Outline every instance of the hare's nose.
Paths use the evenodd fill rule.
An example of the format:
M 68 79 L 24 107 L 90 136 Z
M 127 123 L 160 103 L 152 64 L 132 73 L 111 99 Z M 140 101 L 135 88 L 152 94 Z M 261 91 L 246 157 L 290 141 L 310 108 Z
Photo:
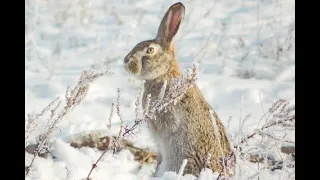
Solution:
M 131 57 L 131 53 L 129 53 L 124 59 L 124 63 L 128 63 L 130 61 Z
M 125 63 L 129 62 L 129 58 L 127 57 L 124 58 L 124 63 Z

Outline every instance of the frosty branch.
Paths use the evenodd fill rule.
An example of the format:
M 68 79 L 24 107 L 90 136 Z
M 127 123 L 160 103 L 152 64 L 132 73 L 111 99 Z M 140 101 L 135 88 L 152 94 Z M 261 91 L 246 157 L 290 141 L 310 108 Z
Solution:
M 161 91 L 156 101 L 152 102 L 151 101 L 151 97 L 150 93 L 147 97 L 147 105 L 142 118 L 136 120 L 134 125 L 129 128 L 126 128 L 124 134 L 123 132 L 123 136 L 126 136 L 131 134 L 135 132 L 134 131 L 141 123 L 146 122 L 149 120 L 153 120 L 155 117 L 155 112 L 157 111 L 159 112 L 164 109 L 169 105 L 172 104 L 176 104 L 183 96 L 189 88 L 191 88 L 197 79 L 197 69 L 195 65 L 194 64 L 191 70 L 188 74 L 184 75 L 172 80 L 172 81 L 168 83 L 171 83 L 173 88 L 168 89 L 171 86 L 167 86 L 168 82 L 164 82 L 163 87 L 162 85 Z
M 258 169 L 255 173 L 245 179 L 253 179 L 257 177 L 264 171 L 268 170 L 272 171 L 276 169 L 281 169 L 282 172 L 286 173 L 288 179 L 294 178 L 294 169 L 295 163 L 294 158 L 295 154 L 294 149 L 295 143 L 294 139 L 290 139 L 290 137 L 288 137 L 288 133 L 294 133 L 295 129 L 295 105 L 290 105 L 290 101 L 281 99 L 274 103 L 269 109 L 260 119 L 266 122 L 258 128 L 259 124 L 253 133 L 244 136 L 240 135 L 233 140 L 235 144 L 234 151 L 237 157 L 237 160 L 242 162 L 247 161 L 254 163 L 258 163 Z M 275 160 L 275 154 L 270 154 L 272 151 L 272 149 L 278 154 L 281 160 Z M 249 140 L 255 140 L 256 144 L 249 143 Z M 284 158 L 280 152 L 286 154 Z
M 155 118 L 155 112 L 160 111 L 164 109 L 171 104 L 175 104 L 179 101 L 189 88 L 191 88 L 195 82 L 197 78 L 197 69 L 194 64 L 192 68 L 186 75 L 181 75 L 181 76 L 169 82 L 165 81 L 162 87 L 157 99 L 151 103 L 151 95 L 149 94 L 146 99 L 147 105 L 141 118 L 138 118 L 138 106 L 140 105 L 139 101 L 141 96 L 141 91 L 135 103 L 136 107 L 135 111 L 136 115 L 135 123 L 131 127 L 125 126 L 120 111 L 120 105 L 119 101 L 120 95 L 120 91 L 118 88 L 117 103 L 116 108 L 117 114 L 120 119 L 120 128 L 119 133 L 117 137 L 110 137 L 111 141 L 110 140 L 109 148 L 105 149 L 104 151 L 98 159 L 92 166 L 86 179 L 89 180 L 91 179 L 90 176 L 92 172 L 97 166 L 98 163 L 104 155 L 108 150 L 112 149 L 113 153 L 121 149 L 122 149 L 124 140 L 127 136 L 135 134 L 137 129 L 141 124 L 146 122 Z M 110 115 L 108 126 L 109 130 L 111 127 L 111 120 L 113 113 L 113 103 L 112 108 Z M 167 86 L 168 83 L 172 83 L 173 87 L 169 89 L 171 86 Z M 139 89 L 142 90 L 142 88 Z
M 295 105 L 289 106 L 289 101 L 283 99 L 279 99 L 281 100 L 276 101 L 269 109 L 267 113 L 264 114 L 261 118 L 261 119 L 266 118 L 266 122 L 261 128 L 256 130 L 257 131 L 244 137 L 240 140 L 239 144 L 234 147 L 237 148 L 242 144 L 246 142 L 250 139 L 254 137 L 259 134 L 262 134 L 267 129 L 276 126 L 280 128 L 288 129 L 290 130 L 294 130 L 295 124 L 295 115 L 293 112 L 295 109 Z M 288 143 L 293 143 L 294 145 L 294 142 L 290 141 L 288 141 Z M 268 134 L 270 135 L 268 136 L 274 136 L 272 135 Z
M 26 128 L 25 141 L 27 146 L 28 138 L 37 126 L 37 122 L 40 117 L 48 113 L 47 120 L 47 124 L 45 128 L 45 132 L 39 136 L 38 135 L 37 142 L 38 142 L 36 150 L 33 153 L 33 157 L 30 164 L 26 168 L 26 176 L 28 175 L 33 164 L 37 156 L 44 153 L 48 150 L 51 137 L 57 128 L 57 124 L 63 120 L 66 115 L 71 111 L 78 105 L 79 105 L 87 94 L 90 84 L 97 78 L 103 75 L 102 73 L 98 73 L 90 70 L 88 71 L 83 71 L 77 84 L 74 88 L 67 88 L 65 95 L 65 106 L 61 107 L 62 102 L 59 97 L 54 100 L 38 114 L 32 115 L 28 115 L 28 118 L 26 122 Z

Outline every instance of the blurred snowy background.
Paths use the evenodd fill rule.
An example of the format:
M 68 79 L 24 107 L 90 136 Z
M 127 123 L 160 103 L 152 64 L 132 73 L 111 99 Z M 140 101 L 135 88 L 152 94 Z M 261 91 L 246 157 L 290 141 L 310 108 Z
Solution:
M 34 167 L 26 179 L 38 180 L 79 180 L 87 176 L 93 163 L 99 158 L 101 152 L 95 149 L 85 147 L 78 149 L 69 146 L 66 139 L 75 134 L 96 131 L 106 132 L 111 107 L 111 103 L 115 103 L 117 96 L 117 87 L 121 90 L 120 100 L 122 116 L 127 124 L 132 124 L 135 118 L 135 100 L 138 95 L 141 82 L 131 77 L 123 68 L 123 58 L 138 42 L 155 37 L 159 23 L 165 12 L 176 1 L 166 0 L 157 1 L 153 0 L 25 0 L 25 68 L 26 82 L 25 87 L 26 113 L 39 112 L 50 102 L 58 96 L 64 97 L 67 86 L 75 86 L 83 69 L 93 69 L 107 73 L 92 83 L 85 99 L 57 125 L 58 129 L 52 139 L 52 147 L 55 158 L 37 158 Z M 230 133 L 236 136 L 240 132 L 241 119 L 250 114 L 246 119 L 246 124 L 241 127 L 241 134 L 253 132 L 262 116 L 275 101 L 282 98 L 294 104 L 295 90 L 295 2 L 291 0 L 184 0 L 186 16 L 176 38 L 178 60 L 183 70 L 190 68 L 195 61 L 200 60 L 198 86 L 209 103 L 218 114 L 225 125 L 230 124 Z M 141 168 L 128 151 L 124 150 L 115 156 L 110 153 L 106 154 L 91 175 L 93 180 L 106 179 L 150 179 L 154 165 L 145 165 Z M 130 139 L 138 147 L 147 147 L 156 151 L 155 145 L 144 126 L 140 133 Z M 34 143 L 35 137 L 44 131 L 47 121 L 41 118 L 36 129 L 29 138 L 30 143 Z M 244 165 L 240 179 L 246 179 L 254 174 L 257 165 Z M 284 175 L 283 171 L 259 174 L 259 179 L 283 179 Z M 120 121 L 115 115 L 111 120 L 115 134 Z M 169 172 L 161 179 L 176 179 L 177 175 Z M 30 163 L 32 156 L 26 153 L 26 166 Z M 194 176 L 186 175 L 183 179 L 194 179 Z M 204 176 L 208 179 L 212 178 L 209 171 Z M 294 139 L 294 134 L 289 135 Z

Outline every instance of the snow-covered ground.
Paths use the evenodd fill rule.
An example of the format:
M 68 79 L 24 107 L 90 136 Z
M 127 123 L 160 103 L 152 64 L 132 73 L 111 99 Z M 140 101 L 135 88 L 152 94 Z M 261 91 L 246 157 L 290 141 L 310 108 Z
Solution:
M 36 158 L 34 167 L 26 179 L 33 180 L 67 180 L 67 173 L 70 180 L 79 180 L 86 177 L 92 165 L 99 157 L 102 152 L 91 148 L 73 149 L 67 142 L 68 137 L 78 133 L 93 131 L 107 132 L 107 125 L 112 103 L 116 101 L 118 87 L 120 90 L 121 115 L 127 124 L 132 124 L 135 118 L 135 101 L 139 91 L 140 81 L 131 77 L 123 68 L 123 58 L 138 42 L 154 38 L 161 19 L 165 12 L 175 1 L 168 0 L 26 0 L 26 64 L 25 68 L 26 82 L 25 87 L 26 113 L 41 111 L 48 103 L 58 96 L 64 97 L 67 86 L 75 86 L 82 70 L 93 68 L 102 71 L 108 71 L 108 74 L 96 80 L 91 86 L 87 96 L 58 126 L 60 130 L 55 133 L 52 146 L 55 159 Z M 261 117 L 275 101 L 281 98 L 291 100 L 294 104 L 295 87 L 295 1 L 289 0 L 185 0 L 186 16 L 176 38 L 178 60 L 183 70 L 190 68 L 195 61 L 200 59 L 199 75 L 197 83 L 209 103 L 218 114 L 225 125 L 231 116 L 231 130 L 233 134 L 239 133 L 239 120 L 248 114 L 252 114 L 243 128 L 243 133 L 249 133 L 253 131 Z M 140 170 L 129 151 L 125 150 L 116 155 L 106 154 L 92 174 L 93 180 L 106 179 L 150 179 L 154 166 L 145 166 Z M 131 139 L 137 146 L 156 150 L 155 144 L 149 136 L 147 128 L 144 127 L 141 132 Z M 42 133 L 47 122 L 43 118 L 30 138 L 32 144 L 35 136 Z M 263 174 L 259 179 L 282 179 L 281 174 Z M 120 121 L 116 115 L 112 118 L 112 130 L 117 133 Z M 176 173 L 168 173 L 161 179 L 177 179 Z M 26 153 L 26 166 L 30 161 L 32 156 Z M 245 178 L 253 173 L 248 167 Z M 206 171 L 203 175 L 210 179 L 211 173 Z M 181 179 L 194 179 L 189 174 Z

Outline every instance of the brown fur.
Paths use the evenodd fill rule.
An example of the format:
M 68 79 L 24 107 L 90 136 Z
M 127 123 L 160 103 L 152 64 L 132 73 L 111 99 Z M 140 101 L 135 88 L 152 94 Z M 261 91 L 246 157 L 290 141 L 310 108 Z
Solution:
M 231 149 L 224 127 L 222 123 L 215 112 L 213 114 L 217 127 L 216 133 L 212 122 L 210 118 L 210 110 L 213 110 L 202 95 L 197 85 L 193 85 L 174 106 L 172 103 L 163 110 L 155 112 L 156 119 L 149 121 L 151 134 L 158 146 L 160 164 L 157 168 L 156 176 L 160 176 L 166 171 L 173 171 L 178 172 L 184 159 L 189 160 L 185 168 L 184 174 L 192 174 L 198 176 L 203 168 L 210 168 L 214 171 L 221 172 L 222 168 L 219 162 L 219 159 L 227 156 Z M 160 24 L 156 38 L 153 40 L 144 41 L 136 45 L 133 49 L 125 58 L 125 68 L 134 75 L 145 80 L 142 106 L 146 109 L 146 97 L 151 93 L 151 102 L 154 102 L 158 97 L 162 88 L 164 81 L 168 81 L 167 92 L 174 88 L 170 80 L 179 76 L 181 73 L 175 52 L 175 46 L 172 40 L 179 28 L 181 22 L 184 16 L 184 7 L 182 3 L 176 3 L 170 7 L 164 16 Z M 155 49 L 154 53 L 147 53 L 146 50 L 151 47 Z M 207 162 L 209 153 L 212 156 L 208 164 Z
M 230 145 L 224 127 L 216 113 L 214 115 L 219 129 L 218 131 L 220 135 L 220 146 L 218 143 L 217 138 L 215 135 L 209 112 L 212 109 L 203 97 L 197 86 L 189 89 L 181 100 L 175 106 L 171 105 L 168 107 L 166 112 L 162 111 L 156 114 L 157 118 L 149 123 L 153 134 L 157 137 L 162 137 L 160 138 L 156 138 L 156 141 L 163 141 L 167 144 L 164 148 L 169 151 L 165 153 L 168 155 L 167 160 L 170 160 L 167 170 L 179 172 L 178 171 L 184 158 L 188 160 L 184 173 L 185 174 L 192 174 L 198 176 L 202 168 L 208 168 L 219 172 L 223 169 L 218 162 L 219 158 L 226 156 L 231 150 Z M 145 88 L 144 99 L 150 92 L 152 97 L 156 98 L 160 91 L 164 79 L 158 80 L 148 81 L 145 84 Z M 210 164 L 206 164 L 208 152 L 211 154 L 211 159 Z M 173 74 L 167 76 L 163 78 L 170 78 L 174 76 Z M 145 101 L 142 105 L 145 106 Z
M 179 64 L 176 58 L 176 48 L 174 42 L 171 42 L 169 48 L 168 52 L 169 51 L 172 55 L 173 57 L 173 61 L 171 61 L 171 73 L 172 73 L 174 77 L 178 77 L 181 73 L 180 69 Z

